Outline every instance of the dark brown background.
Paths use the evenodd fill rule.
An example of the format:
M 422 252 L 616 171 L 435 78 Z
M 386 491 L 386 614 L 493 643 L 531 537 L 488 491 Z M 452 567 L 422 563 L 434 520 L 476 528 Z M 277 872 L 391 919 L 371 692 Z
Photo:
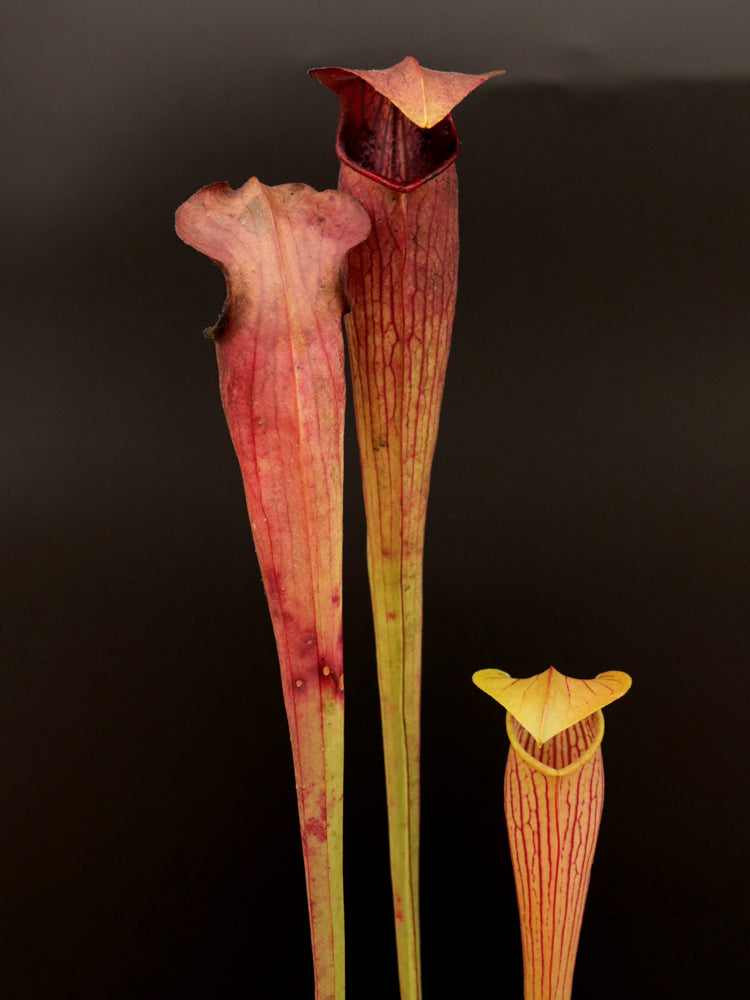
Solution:
M 528 3 L 276 3 L 261 13 L 253 2 L 46 3 L 7 3 L 1 16 L 3 177 L 2 539 L 0 703 L 0 993 L 16 1000 L 313 996 L 290 755 L 273 644 L 235 463 L 219 404 L 212 348 L 200 335 L 223 303 L 221 275 L 172 234 L 173 210 L 199 186 L 218 180 L 336 186 L 336 98 L 304 74 L 311 65 L 388 66 L 410 53 L 439 70 L 508 70 L 459 107 L 462 258 L 460 297 L 429 511 L 425 609 L 423 893 L 426 997 L 521 996 L 520 945 L 500 798 L 506 742 L 501 711 L 469 682 L 473 669 L 495 666 L 526 676 L 550 665 L 583 678 L 614 667 L 634 675 L 633 692 L 607 712 L 607 801 L 579 958 L 575 1000 L 733 996 L 746 978 L 748 927 L 748 654 L 750 650 L 750 301 L 747 278 L 750 243 L 750 14 L 733 2 Z M 348 981 L 353 1000 L 396 996 L 376 693 L 356 446 L 350 421 L 347 457 L 346 557 Z

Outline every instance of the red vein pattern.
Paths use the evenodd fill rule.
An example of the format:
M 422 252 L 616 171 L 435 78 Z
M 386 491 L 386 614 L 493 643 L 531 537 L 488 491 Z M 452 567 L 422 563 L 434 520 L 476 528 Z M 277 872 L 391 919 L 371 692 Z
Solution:
M 346 251 L 366 235 L 370 221 L 361 206 L 338 192 L 319 193 L 303 185 L 263 186 L 254 178 L 236 192 L 223 183 L 203 188 L 177 211 L 177 232 L 185 241 L 220 264 L 227 280 L 227 303 L 214 331 L 222 401 L 241 469 L 254 541 L 263 577 L 279 654 L 283 692 L 291 737 L 310 914 L 317 1000 L 344 997 L 344 940 L 342 884 L 344 684 L 341 617 L 343 432 L 345 389 L 341 316 L 344 309 L 340 271 Z
M 353 306 L 347 324 L 368 527 L 368 561 L 374 617 L 385 762 L 391 871 L 401 1000 L 419 1000 L 421 992 L 418 884 L 419 824 L 419 764 L 422 616 L 422 566 L 427 498 L 455 306 L 458 259 L 457 185 L 455 163 L 459 148 L 451 113 L 456 105 L 494 73 L 475 76 L 429 70 L 409 56 L 388 70 L 350 70 L 332 66 L 309 71 L 314 77 L 337 93 L 341 105 L 336 147 L 341 164 L 339 189 L 353 195 L 367 210 L 374 224 L 369 239 L 349 256 L 347 288 Z
M 346 318 L 368 527 L 368 558 L 374 618 L 386 766 L 390 851 L 396 921 L 412 946 L 399 948 L 399 969 L 404 995 L 419 996 L 420 978 L 418 893 L 419 774 L 422 608 L 422 568 L 427 500 L 456 299 L 458 255 L 457 180 L 453 165 L 425 185 L 407 194 L 396 192 L 343 165 L 338 186 L 365 205 L 374 223 L 370 236 L 348 255 L 346 282 L 353 308 Z
M 580 768 L 561 776 L 536 769 L 511 746 L 505 774 L 505 809 L 520 917 L 524 967 L 524 1000 L 570 1000 L 578 943 L 603 804 L 604 778 L 600 747 Z M 583 756 L 601 734 L 602 715 L 598 711 L 553 737 L 541 746 L 513 719 L 513 734 L 524 751 L 547 769 L 565 769 Z

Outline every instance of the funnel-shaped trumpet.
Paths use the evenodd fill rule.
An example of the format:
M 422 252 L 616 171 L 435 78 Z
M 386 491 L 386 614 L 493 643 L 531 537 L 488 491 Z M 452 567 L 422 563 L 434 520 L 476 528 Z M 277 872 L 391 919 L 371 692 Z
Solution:
M 511 742 L 505 776 L 505 811 L 520 914 L 524 969 L 524 1000 L 570 1000 L 579 937 L 603 805 L 604 781 L 601 748 L 604 726 L 602 708 L 626 693 L 632 681 L 627 674 L 617 671 L 606 672 L 589 681 L 567 678 L 552 668 L 524 681 L 497 670 L 480 670 L 472 676 L 475 684 L 506 708 L 507 731 Z
M 298 183 L 267 188 L 254 178 L 237 191 L 222 183 L 199 190 L 176 212 L 177 235 L 220 265 L 227 281 L 227 301 L 212 334 L 216 346 L 222 402 L 241 469 L 250 521 L 274 628 L 293 753 L 315 968 L 316 1000 L 344 1000 L 344 954 L 342 834 L 344 684 L 341 622 L 343 437 L 345 390 L 341 317 L 345 307 L 340 271 L 347 251 L 369 232 L 368 215 L 351 197 L 332 191 L 320 193 Z
M 418 895 L 420 785 L 419 768 L 422 614 L 422 571 L 427 497 L 455 307 L 459 250 L 456 160 L 460 148 L 451 113 L 456 105 L 494 73 L 476 76 L 427 70 L 411 57 L 386 70 L 313 69 L 310 74 L 336 92 L 342 105 L 336 147 L 341 164 L 338 189 L 354 196 L 367 209 L 373 224 L 370 236 L 347 260 L 347 289 L 353 308 L 346 320 L 368 529 L 368 561 L 375 630 L 387 790 L 391 872 L 402 1000 L 421 997 Z

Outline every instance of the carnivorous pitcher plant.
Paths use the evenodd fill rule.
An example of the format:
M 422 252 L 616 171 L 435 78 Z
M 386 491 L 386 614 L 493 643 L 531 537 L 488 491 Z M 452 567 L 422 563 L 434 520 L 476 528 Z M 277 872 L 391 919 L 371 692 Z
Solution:
M 459 248 L 456 158 L 460 149 L 451 111 L 461 100 L 495 73 L 477 75 L 437 72 L 420 66 L 414 58 L 408 58 L 387 70 L 313 69 L 310 74 L 336 92 L 342 105 L 335 148 L 341 163 L 338 189 L 355 197 L 367 210 L 373 223 L 370 235 L 347 259 L 347 288 L 352 308 L 346 319 L 368 530 L 368 563 L 375 632 L 386 775 L 391 873 L 402 1000 L 417 1000 L 421 995 L 418 884 L 420 788 L 419 768 L 422 617 L 422 571 L 427 497 L 455 307 Z
M 619 671 L 606 672 L 589 681 L 566 677 L 551 667 L 543 673 L 528 679 L 515 679 L 503 671 L 488 669 L 473 674 L 475 684 L 506 708 L 506 725 L 511 744 L 505 774 L 505 811 L 520 915 L 524 971 L 524 1000 L 570 1000 L 579 937 L 603 806 L 604 781 L 601 749 L 604 721 L 601 709 L 626 693 L 632 682 L 628 675 Z
M 279 655 L 283 693 L 291 737 L 306 879 L 315 971 L 316 1000 L 344 1000 L 344 956 L 342 834 L 344 684 L 341 615 L 342 563 L 342 477 L 345 388 L 341 317 L 345 307 L 340 272 L 346 252 L 367 236 L 370 226 L 367 214 L 349 195 L 332 191 L 320 193 L 298 183 L 267 188 L 254 177 L 238 190 L 216 183 L 197 192 L 176 212 L 177 235 L 221 266 L 227 282 L 227 297 L 222 314 L 211 332 L 216 348 L 222 402 L 242 474 L 252 532 L 266 590 Z

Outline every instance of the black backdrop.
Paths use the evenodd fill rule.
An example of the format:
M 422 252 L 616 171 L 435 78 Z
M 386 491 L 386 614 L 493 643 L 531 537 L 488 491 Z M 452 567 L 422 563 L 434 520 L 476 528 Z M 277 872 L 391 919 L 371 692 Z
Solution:
M 235 462 L 219 405 L 212 346 L 200 337 L 224 300 L 221 275 L 172 234 L 173 209 L 203 184 L 218 180 L 336 186 L 336 98 L 304 75 L 310 65 L 388 66 L 411 53 L 433 69 L 509 70 L 459 107 L 462 254 L 459 302 L 429 512 L 425 592 L 422 893 L 425 996 L 521 996 L 520 945 L 502 813 L 503 713 L 469 683 L 472 670 L 493 665 L 524 676 L 549 666 L 583 678 L 611 668 L 632 672 L 634 689 L 606 713 L 607 800 L 576 974 L 576 998 L 733 996 L 745 978 L 748 927 L 747 771 L 750 448 L 749 14 L 734 3 L 501 3 L 344 5 L 281 3 L 260 11 L 251 3 L 9 3 L 2 16 L 3 126 L 2 604 L 0 688 L 0 993 L 12 999 L 313 995 L 291 763 L 273 642 Z M 383 782 L 356 443 L 350 420 L 347 444 L 345 623 L 348 710 L 346 840 L 349 993 L 356 1000 L 397 995 L 387 870 Z

